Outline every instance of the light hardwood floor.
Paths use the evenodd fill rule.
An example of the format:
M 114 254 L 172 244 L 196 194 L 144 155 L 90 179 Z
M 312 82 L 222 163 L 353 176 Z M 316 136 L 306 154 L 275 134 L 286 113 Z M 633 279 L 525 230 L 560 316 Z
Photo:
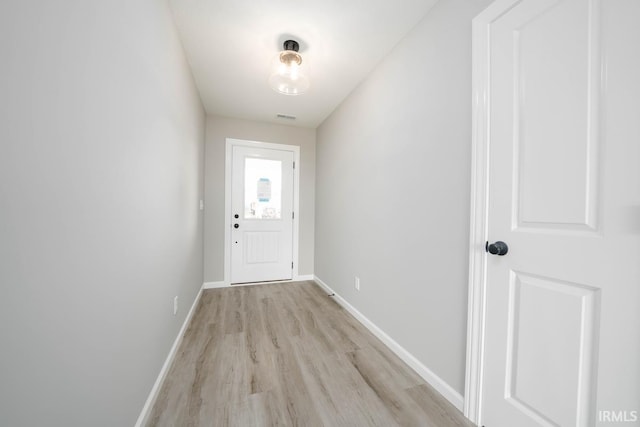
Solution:
M 148 425 L 153 426 L 394 426 L 473 426 L 460 412 L 442 397 L 312 281 L 214 289 L 205 291 L 151 413 Z

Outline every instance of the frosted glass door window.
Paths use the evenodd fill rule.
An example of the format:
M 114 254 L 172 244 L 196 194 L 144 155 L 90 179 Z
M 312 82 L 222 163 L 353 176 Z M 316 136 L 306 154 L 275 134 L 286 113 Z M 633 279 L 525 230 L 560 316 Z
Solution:
M 281 219 L 282 173 L 282 162 L 278 160 L 270 160 L 255 158 L 245 158 L 245 188 L 244 219 Z

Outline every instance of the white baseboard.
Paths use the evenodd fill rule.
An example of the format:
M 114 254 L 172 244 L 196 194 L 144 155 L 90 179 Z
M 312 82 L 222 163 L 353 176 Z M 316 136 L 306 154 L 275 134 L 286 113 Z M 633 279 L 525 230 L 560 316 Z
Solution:
M 162 384 L 175 357 L 177 350 L 181 343 L 184 335 L 193 315 L 202 294 L 202 287 L 198 293 L 192 305 L 174 342 L 155 382 L 135 425 L 135 427 L 142 427 L 146 425 L 152 408 L 157 398 Z
M 311 281 L 315 279 L 315 276 L 312 274 L 308 275 L 299 275 L 297 276 L 292 280 L 297 281 Z
M 441 378 L 434 373 L 382 330 L 332 289 L 323 281 L 315 275 L 314 280 L 330 294 L 334 294 L 333 298 L 387 346 L 402 360 L 414 370 L 427 382 L 459 410 L 463 411 L 464 397 Z
M 207 282 L 203 283 L 203 289 L 211 289 L 227 287 L 230 285 L 223 281 L 217 281 L 215 282 Z

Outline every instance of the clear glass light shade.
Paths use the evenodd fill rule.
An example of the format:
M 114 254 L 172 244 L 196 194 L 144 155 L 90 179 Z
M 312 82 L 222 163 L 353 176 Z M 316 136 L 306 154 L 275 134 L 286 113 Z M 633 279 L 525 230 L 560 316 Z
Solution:
M 275 60 L 272 68 L 272 72 L 269 78 L 269 84 L 277 92 L 288 95 L 298 95 L 307 91 L 310 85 L 305 66 L 303 63 L 301 55 L 294 51 L 290 50 L 286 50 L 279 53 Z

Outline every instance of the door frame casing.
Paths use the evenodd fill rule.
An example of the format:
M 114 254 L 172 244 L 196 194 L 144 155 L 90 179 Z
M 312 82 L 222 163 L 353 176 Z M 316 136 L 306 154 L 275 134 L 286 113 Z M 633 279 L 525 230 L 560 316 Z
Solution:
M 488 235 L 490 125 L 490 24 L 523 0 L 496 0 L 472 20 L 472 142 L 469 267 L 467 334 L 464 415 L 479 426 L 482 419 L 483 364 L 484 360 L 486 290 L 487 268 L 487 258 L 485 247 Z
M 289 145 L 237 139 L 233 138 L 226 138 L 225 155 L 225 229 L 224 272 L 224 286 L 229 286 L 231 277 L 231 237 L 232 219 L 231 212 L 232 170 L 233 148 L 235 146 L 286 151 L 292 152 L 294 160 L 293 187 L 293 211 L 292 258 L 293 263 L 292 276 L 292 281 L 298 280 L 299 248 L 299 201 L 300 177 L 299 173 L 300 165 L 300 147 L 295 145 Z

